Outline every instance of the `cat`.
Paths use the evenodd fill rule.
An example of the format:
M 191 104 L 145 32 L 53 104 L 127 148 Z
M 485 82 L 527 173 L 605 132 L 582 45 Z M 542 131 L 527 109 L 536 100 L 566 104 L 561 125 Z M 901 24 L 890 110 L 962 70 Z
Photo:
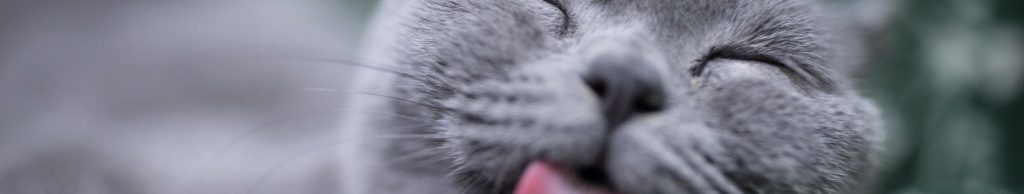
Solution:
M 873 103 L 856 92 L 851 76 L 856 62 L 849 60 L 852 46 L 841 44 L 816 1 L 790 0 L 384 0 L 365 44 L 365 68 L 356 73 L 356 91 L 361 94 L 347 102 L 349 112 L 342 128 L 346 141 L 340 159 L 343 193 L 671 193 L 860 193 L 875 168 L 883 137 L 879 112 Z

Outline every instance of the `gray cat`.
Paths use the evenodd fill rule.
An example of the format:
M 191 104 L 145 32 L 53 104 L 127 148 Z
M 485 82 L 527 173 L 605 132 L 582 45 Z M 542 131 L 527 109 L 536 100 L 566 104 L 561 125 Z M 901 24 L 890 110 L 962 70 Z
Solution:
M 881 138 L 878 114 L 873 104 L 855 92 L 849 79 L 853 63 L 847 49 L 812 2 L 789 0 L 393 0 L 384 2 L 366 49 L 366 63 L 375 67 L 358 72 L 357 90 L 364 94 L 347 103 L 352 112 L 346 119 L 345 137 L 348 141 L 342 159 L 343 193 L 697 193 L 859 193 L 874 166 Z

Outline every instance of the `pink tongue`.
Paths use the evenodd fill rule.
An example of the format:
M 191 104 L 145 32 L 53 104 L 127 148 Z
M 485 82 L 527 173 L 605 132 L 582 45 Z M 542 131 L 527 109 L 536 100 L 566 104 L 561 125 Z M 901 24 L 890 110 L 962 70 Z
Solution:
M 519 181 L 518 185 L 514 193 L 517 194 L 606 194 L 610 193 L 603 189 L 586 187 L 571 184 L 569 179 L 559 172 L 555 166 L 545 162 L 534 161 L 529 165 Z

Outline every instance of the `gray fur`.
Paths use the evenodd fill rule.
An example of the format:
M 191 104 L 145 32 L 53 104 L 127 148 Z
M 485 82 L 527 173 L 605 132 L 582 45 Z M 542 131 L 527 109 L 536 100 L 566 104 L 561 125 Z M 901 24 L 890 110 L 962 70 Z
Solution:
M 367 47 L 366 62 L 398 72 L 368 70 L 359 73 L 359 90 L 375 94 L 353 99 L 348 105 L 363 113 L 348 115 L 345 129 L 346 139 L 354 139 L 343 154 L 345 193 L 510 193 L 524 167 L 532 160 L 546 160 L 569 166 L 596 166 L 606 171 L 611 185 L 621 193 L 845 193 L 858 191 L 875 164 L 873 157 L 881 140 L 875 107 L 850 88 L 848 62 L 841 61 L 844 47 L 836 42 L 812 4 L 794 0 L 562 0 L 567 17 L 543 0 L 394 0 L 385 2 Z M 580 78 L 597 55 L 635 55 L 660 73 L 656 75 L 668 87 L 668 110 L 633 116 L 621 126 L 607 126 L 603 120 L 599 99 Z

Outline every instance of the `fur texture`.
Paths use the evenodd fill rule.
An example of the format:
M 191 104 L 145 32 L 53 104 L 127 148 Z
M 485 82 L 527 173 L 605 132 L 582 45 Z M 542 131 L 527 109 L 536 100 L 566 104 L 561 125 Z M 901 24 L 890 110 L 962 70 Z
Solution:
M 350 142 L 343 154 L 345 193 L 510 193 L 528 162 L 542 159 L 577 169 L 595 169 L 607 185 L 622 193 L 840 193 L 857 191 L 874 165 L 873 156 L 880 141 L 876 108 L 850 88 L 847 69 L 852 64 L 842 61 L 843 46 L 836 43 L 813 5 L 796 0 L 657 0 L 635 1 L 603 0 L 396 0 L 385 2 L 369 43 L 366 61 L 391 71 L 369 70 L 359 73 L 359 90 L 372 94 L 354 98 L 348 105 L 358 112 L 347 117 L 345 133 Z M 642 76 L 656 81 L 665 96 L 663 110 L 630 114 L 619 122 L 609 122 L 607 115 L 621 112 L 602 108 L 607 99 L 583 78 L 609 56 L 616 56 L 624 67 L 655 70 Z

